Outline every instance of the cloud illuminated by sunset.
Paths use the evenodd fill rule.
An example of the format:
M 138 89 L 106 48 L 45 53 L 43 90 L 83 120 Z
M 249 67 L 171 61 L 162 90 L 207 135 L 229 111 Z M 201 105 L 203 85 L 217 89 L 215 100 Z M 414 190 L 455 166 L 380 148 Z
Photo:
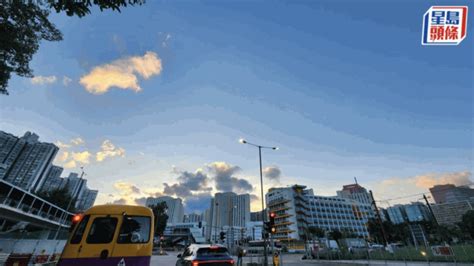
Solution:
M 94 68 L 87 74 L 81 77 L 80 84 L 83 85 L 88 92 L 99 95 L 108 92 L 111 88 L 116 87 L 116 88 L 138 92 L 142 90 L 138 82 L 138 76 L 147 79 L 155 75 L 159 75 L 162 70 L 162 65 L 161 60 L 156 53 L 148 51 L 142 56 L 136 56 L 119 59 L 107 64 L 101 65 Z

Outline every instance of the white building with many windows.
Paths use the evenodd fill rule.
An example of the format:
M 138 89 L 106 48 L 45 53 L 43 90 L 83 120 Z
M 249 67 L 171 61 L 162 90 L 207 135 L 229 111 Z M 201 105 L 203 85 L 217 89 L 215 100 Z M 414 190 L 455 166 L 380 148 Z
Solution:
M 339 196 L 322 196 L 314 195 L 313 190 L 300 185 L 295 185 L 291 187 L 275 188 L 271 188 L 266 195 L 266 199 L 268 211 L 276 214 L 275 222 L 276 226 L 276 231 L 273 235 L 274 238 L 283 241 L 301 240 L 308 237 L 308 227 L 317 227 L 329 233 L 336 230 L 357 236 L 368 237 L 367 221 L 375 216 L 373 209 L 370 203 L 370 197 L 365 189 L 359 185 L 345 186 L 343 190 L 338 192 Z
M 58 151 L 58 147 L 51 143 L 39 142 L 39 136 L 31 132 L 27 132 L 20 138 L 6 132 L 0 131 L 0 178 L 14 185 L 31 192 L 38 192 L 47 176 L 53 161 Z
M 149 206 L 155 205 L 162 202 L 165 202 L 167 206 L 167 211 L 168 219 L 167 224 L 173 224 L 182 223 L 184 218 L 184 209 L 183 204 L 181 199 L 167 196 L 163 196 L 161 197 L 153 198 L 151 197 L 147 198 L 146 202 L 146 206 L 151 207 Z
M 291 187 L 270 188 L 265 196 L 266 198 L 266 202 L 269 213 L 272 212 L 276 214 L 275 223 L 276 233 L 273 234 L 273 238 L 285 241 L 296 240 L 300 240 L 304 239 L 309 224 L 310 212 L 307 196 L 313 195 L 312 189 L 306 190 L 306 186 L 295 185 Z
M 310 225 L 322 229 L 328 233 L 335 230 L 363 237 L 368 237 L 369 235 L 367 227 L 367 223 L 369 219 L 374 217 L 374 213 L 370 204 L 365 204 L 358 201 L 340 197 L 338 196 L 308 196 L 311 216 L 310 221 Z
M 235 228 L 244 228 L 250 221 L 250 194 L 243 194 L 239 195 L 232 192 L 225 192 L 223 193 L 216 193 L 213 199 L 211 199 L 211 206 L 205 213 L 206 221 L 209 227 L 207 238 L 211 240 L 216 239 L 218 234 L 224 227 Z

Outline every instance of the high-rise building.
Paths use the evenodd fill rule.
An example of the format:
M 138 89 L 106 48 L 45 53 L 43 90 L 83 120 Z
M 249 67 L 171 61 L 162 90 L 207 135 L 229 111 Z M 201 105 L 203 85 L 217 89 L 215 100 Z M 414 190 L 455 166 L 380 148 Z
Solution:
M 42 186 L 40 191 L 47 193 L 59 189 L 66 189 L 71 198 L 76 201 L 74 206 L 77 211 L 82 211 L 86 210 L 91 207 L 92 207 L 97 197 L 98 191 L 96 190 L 90 190 L 87 186 L 87 180 L 82 178 L 76 173 L 70 173 L 68 177 L 64 178 L 59 177 L 59 174 L 64 170 L 60 167 L 52 166 L 49 171 L 48 176 Z
M 54 144 L 41 142 L 40 143 L 38 135 L 27 131 L 23 136 L 19 138 L 6 132 L 0 131 L 0 178 L 14 185 L 22 188 L 31 192 L 39 192 L 37 191 L 50 192 L 59 189 L 66 188 L 71 197 L 77 201 L 74 207 L 78 210 L 85 210 L 94 204 L 98 191 L 88 189 L 86 180 L 79 177 L 77 173 L 72 173 L 66 178 L 59 177 L 63 171 L 62 167 L 51 165 L 59 149 Z
M 351 233 L 358 236 L 365 237 L 369 236 L 367 225 L 369 219 L 375 217 L 371 204 L 364 203 L 354 200 L 337 196 L 308 196 L 310 209 L 311 211 L 310 226 L 318 227 L 329 233 L 330 232 L 336 230 L 343 232 Z
M 381 220 L 384 222 L 389 220 L 387 210 L 383 208 L 378 207 Z
M 446 193 L 450 190 L 455 188 L 456 186 L 452 184 L 445 184 L 443 185 L 436 185 L 433 187 L 429 189 L 432 195 L 435 202 L 435 203 L 439 204 L 447 202 L 446 201 Z
M 0 180 L 5 176 L 6 170 L 10 168 L 21 151 L 23 145 L 17 145 L 19 138 L 11 134 L 7 133 L 3 131 L 0 131 Z
M 405 210 L 404 205 L 398 204 L 387 208 L 387 213 L 390 221 L 394 224 L 399 224 L 403 223 L 407 221 L 407 216 Z
M 467 186 L 456 186 L 452 184 L 446 184 L 444 185 L 437 185 L 429 189 L 434 199 L 437 204 L 457 202 L 460 201 L 470 200 L 470 198 L 474 198 L 474 189 Z
M 410 223 L 418 222 L 423 221 L 427 221 L 431 220 L 431 216 L 428 207 L 424 204 L 420 202 L 413 202 L 409 204 L 399 204 L 389 207 L 386 211 L 389 219 L 393 224 Z
M 259 211 L 255 212 L 251 212 L 250 214 L 250 218 L 251 222 L 263 221 L 263 216 L 262 211 Z
M 78 200 L 77 207 L 78 210 L 86 210 L 93 206 L 98 194 L 98 190 L 91 190 L 87 188 L 86 189 Z
M 366 204 L 372 204 L 372 202 L 370 194 L 365 188 L 356 183 L 357 184 L 354 184 L 344 185 L 342 190 L 341 191 L 337 191 L 337 195 L 340 197 L 349 199 L 357 201 Z
M 427 221 L 431 220 L 431 215 L 427 206 L 424 204 L 420 202 L 412 202 L 414 203 L 404 205 L 406 216 L 408 222 L 414 222 Z
M 211 201 L 212 215 L 213 226 L 220 227 L 226 226 L 243 227 L 250 221 L 250 195 L 248 194 L 237 195 L 236 193 L 230 192 L 225 192 L 223 193 L 216 193 L 214 197 Z
M 40 190 L 45 192 L 49 191 L 53 191 L 58 189 L 62 189 L 66 186 L 67 180 L 64 179 L 59 176 L 63 173 L 63 168 L 58 166 L 52 165 L 43 184 L 42 185 Z
M 445 184 L 443 185 L 437 185 L 431 188 L 430 191 L 436 203 L 431 205 L 434 216 L 439 224 L 450 226 L 456 226 L 462 220 L 462 216 L 469 210 L 473 210 L 474 204 L 474 189 L 467 186 L 456 186 L 452 184 Z
M 442 225 L 451 226 L 457 226 L 462 220 L 462 216 L 467 212 L 474 209 L 474 199 L 471 198 L 470 200 L 443 203 L 439 204 L 435 204 L 431 205 L 432 210 L 435 217 L 438 223 Z
M 153 198 L 151 197 L 147 198 L 146 202 L 146 206 L 151 207 L 149 206 L 155 205 L 162 202 L 165 202 L 167 206 L 167 211 L 168 219 L 167 223 L 170 224 L 174 224 L 181 223 L 183 222 L 184 214 L 184 209 L 183 204 L 181 199 L 167 196 L 163 196 L 161 197 Z
M 39 142 L 39 136 L 30 132 L 26 132 L 23 137 L 19 138 L 2 131 L 0 133 L 0 178 L 14 185 L 32 192 L 38 191 L 41 187 L 44 181 L 54 159 L 58 151 L 58 147 L 50 143 Z
M 313 194 L 312 190 L 306 190 L 306 186 L 296 185 L 289 187 L 271 188 L 265 195 L 268 211 L 276 214 L 275 223 L 276 233 L 272 234 L 275 239 L 286 240 L 301 240 L 305 238 L 311 215 L 310 212 L 308 196 L 312 196 Z
M 86 191 L 87 187 L 87 180 L 82 178 L 76 173 L 70 173 L 68 177 L 66 178 L 65 179 L 66 183 L 66 187 L 70 195 L 74 198 L 78 199 L 76 202 L 76 206 L 79 202 L 79 197 L 80 199 L 85 191 Z
M 210 229 L 208 239 L 214 240 L 218 238 L 217 235 L 222 228 L 244 228 L 250 221 L 250 195 L 246 194 L 238 195 L 232 192 L 226 192 L 222 193 L 216 193 L 214 197 L 211 200 L 211 204 L 209 212 L 209 218 L 208 222 Z

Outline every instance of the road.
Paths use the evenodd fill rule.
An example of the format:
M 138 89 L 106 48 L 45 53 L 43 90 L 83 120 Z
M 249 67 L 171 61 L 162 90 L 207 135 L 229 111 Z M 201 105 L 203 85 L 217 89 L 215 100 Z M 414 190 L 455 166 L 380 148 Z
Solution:
M 366 261 L 362 260 L 358 261 L 321 261 L 313 260 L 309 261 L 301 260 L 301 254 L 285 254 L 282 259 L 283 261 L 283 266 L 301 266 L 328 265 L 332 266 L 345 265 L 376 265 L 399 266 L 429 266 L 427 265 L 436 266 L 451 266 L 456 265 L 453 263 L 436 263 L 432 262 L 429 264 L 426 262 L 415 262 L 389 261 Z M 153 256 L 151 261 L 151 265 L 156 266 L 163 266 L 161 265 L 171 266 L 175 265 L 177 258 L 177 252 L 172 252 L 167 255 L 163 256 Z M 244 266 L 248 262 L 258 262 L 257 258 L 250 258 L 246 257 L 244 260 Z M 470 266 L 474 265 L 474 264 L 459 264 L 458 262 L 457 266 Z M 271 261 L 270 257 L 269 259 L 270 263 Z
M 170 266 L 175 265 L 177 258 L 178 253 L 176 252 L 171 252 L 167 254 L 169 255 L 161 256 L 153 256 L 151 261 L 151 265 L 155 266 L 170 265 Z M 283 257 L 284 261 L 284 266 L 289 265 L 287 266 L 299 265 L 297 266 L 315 265 L 315 263 L 314 262 L 310 262 L 304 263 L 300 260 L 301 256 L 301 254 L 299 255 L 287 255 Z M 252 258 L 246 257 L 244 260 L 244 264 L 245 266 L 247 262 L 258 262 L 260 261 L 256 258 Z M 271 258 L 269 258 L 269 261 L 271 261 Z M 322 265 L 324 264 L 320 264 L 318 265 Z

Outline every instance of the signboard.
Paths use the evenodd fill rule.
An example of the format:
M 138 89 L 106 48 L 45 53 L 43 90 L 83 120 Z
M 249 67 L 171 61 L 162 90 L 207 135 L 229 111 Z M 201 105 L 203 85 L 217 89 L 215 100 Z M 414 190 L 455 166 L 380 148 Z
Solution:
M 454 254 L 454 253 L 451 247 L 447 246 L 432 246 L 431 248 L 433 256 L 453 256 Z

